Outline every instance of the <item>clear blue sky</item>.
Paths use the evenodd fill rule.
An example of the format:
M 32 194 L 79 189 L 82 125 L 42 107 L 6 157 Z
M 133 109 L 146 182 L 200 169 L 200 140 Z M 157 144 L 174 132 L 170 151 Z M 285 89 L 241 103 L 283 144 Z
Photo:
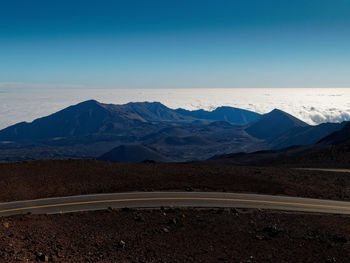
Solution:
M 134 88 L 183 88 L 202 87 L 206 88 L 225 87 L 350 87 L 350 0 L 154 0 L 2 0 L 0 8 L 0 82 L 47 83 L 59 83 L 105 87 Z

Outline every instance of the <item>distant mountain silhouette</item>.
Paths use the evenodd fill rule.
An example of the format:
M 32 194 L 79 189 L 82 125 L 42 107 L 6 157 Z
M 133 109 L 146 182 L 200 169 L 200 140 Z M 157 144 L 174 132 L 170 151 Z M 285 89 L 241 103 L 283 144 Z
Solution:
M 210 161 L 212 163 L 220 164 L 243 165 L 282 165 L 298 167 L 319 167 L 350 168 L 350 122 L 344 122 L 337 127 L 344 126 L 339 130 L 334 132 L 312 145 L 287 147 L 279 150 L 272 150 L 260 151 L 249 153 L 238 153 L 226 154 L 212 157 Z M 320 126 L 324 129 L 324 127 L 328 128 L 329 124 Z
M 282 163 L 289 166 L 303 167 L 307 167 L 336 168 L 350 168 L 350 122 L 347 122 L 342 129 L 331 134 L 320 140 L 318 143 L 311 146 L 312 148 L 307 153 L 303 154 L 296 155 L 289 159 L 283 161 Z M 315 151 L 318 147 L 323 149 Z
M 161 161 L 162 162 L 169 161 L 169 159 L 165 157 L 151 149 L 142 145 L 121 145 L 104 154 L 97 159 L 101 160 L 121 162 L 141 162 L 147 160 Z
M 274 138 L 269 141 L 270 149 L 280 149 L 295 145 L 309 145 L 317 143 L 320 140 L 330 134 L 343 128 L 346 124 L 346 122 L 341 123 L 325 123 L 314 126 L 295 127 L 291 129 L 279 136 Z
M 144 145 L 139 150 L 147 156 L 146 152 L 153 151 L 165 158 L 176 161 L 185 161 L 206 159 L 212 156 L 232 153 L 274 149 L 295 145 L 311 144 L 334 131 L 338 130 L 346 124 L 323 124 L 316 126 L 311 126 L 280 110 L 275 110 L 264 115 L 252 114 L 248 111 L 227 107 L 221 107 L 212 112 L 200 111 L 173 110 L 157 102 L 141 102 L 118 105 L 100 103 L 94 100 L 90 100 L 66 108 L 60 111 L 45 117 L 37 119 L 30 123 L 23 122 L 11 126 L 0 131 L 0 160 L 13 160 L 81 158 L 95 158 L 115 147 L 121 145 Z M 343 142 L 347 133 L 343 131 L 327 140 Z M 234 122 L 246 122 L 250 118 L 256 118 L 248 124 L 234 124 Z M 325 142 L 321 145 L 330 145 Z
M 302 121 L 287 113 L 277 109 L 275 109 L 268 113 L 261 116 L 257 119 L 249 124 L 246 130 L 250 135 L 260 139 L 271 139 L 281 135 L 291 129 L 297 127 L 306 127 L 310 125 Z
M 133 127 L 141 126 L 146 123 L 154 121 L 192 121 L 193 119 L 186 116 L 182 116 L 174 111 L 159 103 L 150 103 L 146 102 L 142 103 L 130 103 L 123 105 L 102 104 L 94 100 L 89 100 L 67 108 L 46 117 L 37 119 L 30 123 L 22 122 L 9 127 L 0 131 L 0 140 L 12 141 L 31 140 L 43 139 L 61 137 L 81 136 L 93 134 L 104 134 L 117 133 Z
M 325 143 L 333 145 L 335 145 L 349 142 L 350 140 L 350 122 L 346 122 L 346 126 L 345 124 L 344 127 L 338 131 L 332 133 L 319 141 L 319 143 Z
M 37 119 L 30 123 L 22 122 L 9 127 L 0 131 L 0 140 L 28 140 L 43 139 L 57 137 L 77 136 L 95 133 L 99 131 L 102 127 L 108 123 L 107 119 L 112 119 L 116 122 L 122 121 L 122 117 L 117 115 L 111 116 L 111 113 L 99 103 L 93 100 L 90 100 L 71 106 L 49 116 Z
M 225 106 L 221 106 L 223 107 L 219 107 L 212 111 L 206 111 L 201 109 L 199 110 L 195 110 L 191 111 L 182 109 L 176 109 L 175 111 L 185 116 L 189 116 L 194 118 L 212 120 L 225 121 L 234 124 L 246 124 L 258 118 L 261 114 L 247 110 L 231 107 Z
M 194 119 L 190 117 L 182 115 L 171 109 L 158 102 L 131 102 L 123 105 L 103 104 L 105 108 L 111 111 L 125 114 L 129 117 L 133 116 L 143 121 L 155 122 L 176 121 L 193 121 Z

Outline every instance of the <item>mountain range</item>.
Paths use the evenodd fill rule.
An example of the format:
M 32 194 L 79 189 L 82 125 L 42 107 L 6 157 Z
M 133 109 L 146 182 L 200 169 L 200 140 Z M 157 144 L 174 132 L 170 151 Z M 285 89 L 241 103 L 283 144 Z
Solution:
M 283 165 L 301 167 L 305 167 L 344 168 L 350 168 L 350 122 L 339 124 L 342 128 L 330 134 L 313 144 L 305 145 L 298 145 L 275 150 L 270 150 L 258 151 L 250 153 L 234 153 L 215 156 L 211 158 L 210 163 L 223 164 L 252 166 L 277 165 Z
M 158 102 L 139 102 L 120 105 L 104 104 L 94 100 L 90 100 L 69 107 L 48 116 L 37 119 L 30 123 L 22 122 L 6 128 L 0 131 L 0 161 L 42 159 L 93 158 L 120 161 L 141 161 L 145 159 L 153 159 L 159 161 L 190 161 L 207 159 L 216 156 L 222 156 L 226 154 L 245 153 L 270 150 L 276 150 L 296 145 L 312 145 L 333 133 L 341 130 L 347 123 L 328 123 L 312 126 L 283 111 L 276 109 L 263 115 L 242 109 L 224 106 L 211 111 L 200 110 L 190 111 L 183 109 L 171 109 Z

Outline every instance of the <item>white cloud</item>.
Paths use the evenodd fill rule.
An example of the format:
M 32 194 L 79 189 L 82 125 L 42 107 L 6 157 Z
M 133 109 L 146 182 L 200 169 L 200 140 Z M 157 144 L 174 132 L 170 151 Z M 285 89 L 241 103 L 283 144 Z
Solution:
M 174 108 L 182 107 L 188 109 L 197 109 L 201 108 L 210 110 L 223 105 L 237 107 L 263 113 L 268 112 L 275 108 L 283 110 L 311 124 L 318 124 L 324 122 L 339 122 L 345 120 L 350 120 L 350 89 L 343 88 L 325 89 L 211 89 L 97 89 L 91 88 L 83 90 L 79 87 L 66 85 L 65 88 L 49 89 L 28 87 L 21 89 L 8 89 L 4 92 L 0 92 L 0 129 L 21 121 L 31 121 L 36 118 L 50 114 L 68 106 L 89 99 L 94 99 L 106 103 L 122 104 L 132 101 L 159 101 L 169 107 Z M 9 87 L 20 87 L 20 83 L 0 83 L 0 88 Z

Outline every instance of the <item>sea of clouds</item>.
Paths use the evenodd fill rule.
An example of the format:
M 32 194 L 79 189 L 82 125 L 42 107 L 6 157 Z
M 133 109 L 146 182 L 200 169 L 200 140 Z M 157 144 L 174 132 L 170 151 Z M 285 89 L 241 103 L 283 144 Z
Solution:
M 350 88 L 310 89 L 295 88 L 291 89 L 268 89 L 258 88 L 242 89 L 238 88 L 230 89 L 222 89 L 218 88 L 208 89 L 126 89 L 69 88 L 65 87 L 44 89 L 45 88 L 6 88 L 3 84 L 0 88 L 0 129 L 22 121 L 31 121 L 37 118 L 53 113 L 66 107 L 90 99 L 94 99 L 104 103 L 123 104 L 128 102 L 149 101 L 158 101 L 171 108 L 200 109 L 212 110 L 219 106 L 231 106 L 250 110 L 261 113 L 266 113 L 276 108 L 280 109 L 293 115 L 310 124 L 317 124 L 325 122 L 339 122 L 350 119 Z

